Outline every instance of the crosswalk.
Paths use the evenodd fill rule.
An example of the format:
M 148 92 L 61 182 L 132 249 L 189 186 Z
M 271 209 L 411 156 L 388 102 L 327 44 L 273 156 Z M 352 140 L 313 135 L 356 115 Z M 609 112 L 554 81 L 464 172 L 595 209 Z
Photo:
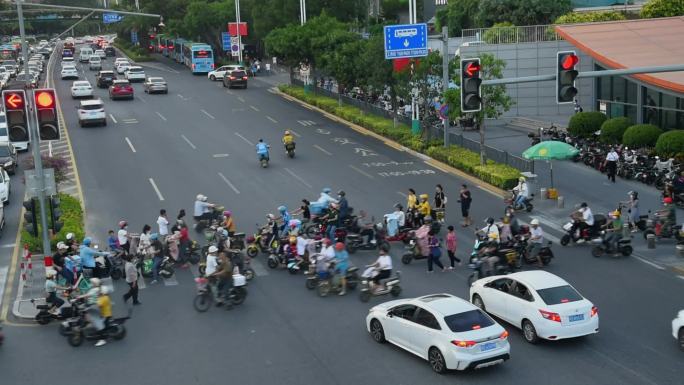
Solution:
M 315 121 L 307 120 L 298 120 L 297 122 L 301 125 L 306 127 L 307 126 L 313 126 L 317 124 Z

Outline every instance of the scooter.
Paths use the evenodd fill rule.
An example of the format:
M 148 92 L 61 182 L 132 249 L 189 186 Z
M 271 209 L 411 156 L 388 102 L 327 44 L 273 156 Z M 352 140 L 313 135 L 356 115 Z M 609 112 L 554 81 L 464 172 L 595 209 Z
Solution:
M 330 267 L 329 271 L 318 275 L 317 294 L 321 297 L 327 296 L 330 292 L 337 293 L 342 291 L 341 279 L 340 279 L 339 275 L 334 273 L 334 262 Z M 355 290 L 359 282 L 358 268 L 354 266 L 350 266 L 345 276 L 346 280 L 346 289 L 351 290 Z M 309 287 L 307 283 L 307 288 Z
M 205 229 L 214 226 L 218 225 L 220 219 L 225 208 L 224 206 L 214 206 L 211 212 L 210 219 L 203 219 L 199 220 L 195 218 L 195 224 L 194 229 L 195 227 L 196 232 L 201 233 Z
M 97 331 L 93 325 L 85 319 L 85 313 L 80 317 L 69 324 L 70 327 L 66 333 L 68 343 L 72 346 L 76 347 L 81 345 L 84 340 L 90 340 L 109 339 L 120 340 L 124 338 L 126 334 L 126 330 L 124 326 L 125 321 L 130 318 L 130 310 L 129 313 L 126 317 L 115 318 L 110 320 L 103 331 Z
M 259 252 L 265 253 L 269 253 L 273 250 L 277 250 L 279 246 L 279 241 L 276 237 L 271 241 L 269 246 L 269 241 L 272 237 L 269 226 L 265 226 L 261 227 L 257 224 L 257 232 L 252 236 L 247 237 L 246 241 L 247 243 L 247 248 L 246 252 L 249 257 L 253 258 L 257 256 Z
M 187 256 L 188 262 L 189 262 L 194 265 L 195 265 L 200 262 L 201 257 L 200 252 L 201 248 L 200 244 L 196 241 L 192 240 L 189 245 L 187 251 Z
M 39 311 L 34 318 L 38 324 L 45 325 L 51 322 L 52 320 L 61 321 L 71 318 L 78 314 L 73 304 L 69 306 L 63 305 L 59 310 L 59 314 L 54 314 L 47 311 L 53 306 L 50 304 L 40 304 L 35 306 Z M 71 290 L 67 290 L 65 293 L 68 298 L 70 296 Z M 35 299 L 31 299 L 31 303 L 35 304 Z
M 562 246 L 566 246 L 571 242 L 576 243 L 589 242 L 593 239 L 599 236 L 599 229 L 606 224 L 607 221 L 605 216 L 601 215 L 594 215 L 594 225 L 590 227 L 581 230 L 578 228 L 573 231 L 573 228 L 579 223 L 579 219 L 574 218 L 563 226 L 563 229 L 567 232 L 561 237 L 560 243 Z
M 285 144 L 285 149 L 287 154 L 290 158 L 294 158 L 295 154 L 295 142 L 291 142 L 287 144 Z
M 427 257 L 422 255 L 418 246 L 416 240 L 413 236 L 409 241 L 409 243 L 406 247 L 406 252 L 402 256 L 400 261 L 404 264 L 410 264 L 413 260 L 417 260 L 426 259 Z
M 259 158 L 260 164 L 262 168 L 267 168 L 269 163 L 269 158 L 268 153 L 266 154 L 259 154 Z M 270 146 L 269 147 L 270 149 Z
M 214 300 L 214 296 L 209 285 L 209 279 L 205 277 L 199 277 L 194 280 L 197 284 L 197 294 L 193 302 L 193 306 L 197 312 L 205 312 L 209 310 Z M 246 278 L 240 274 L 233 274 L 233 285 L 228 294 L 228 298 L 223 298 L 231 301 L 230 302 L 234 305 L 239 305 L 243 303 L 247 295 L 247 291 L 245 287 L 246 283 Z
M 525 236 L 518 236 L 516 244 L 520 257 L 517 267 L 521 267 L 522 262 L 529 264 L 534 264 L 538 262 L 537 257 L 532 257 L 528 251 L 528 244 L 529 237 Z M 548 265 L 554 257 L 553 253 L 551 249 L 552 242 L 548 241 L 545 245 L 540 248 L 538 255 L 541 259 L 544 266 Z
M 347 251 L 351 254 L 353 254 L 358 250 L 379 250 L 381 246 L 385 246 L 389 250 L 391 246 L 389 242 L 385 238 L 385 232 L 381 228 L 381 224 L 375 224 L 374 229 L 375 236 L 374 238 L 375 242 L 365 242 L 363 235 L 357 234 L 349 234 L 345 237 L 347 241 L 346 246 Z
M 468 266 L 473 271 L 469 276 L 467 280 L 469 286 L 477 280 L 489 275 L 500 275 L 512 273 L 519 262 L 520 255 L 516 249 L 505 246 L 502 247 L 498 245 L 490 251 L 481 256 L 481 249 L 485 247 L 491 247 L 491 242 L 486 241 L 483 236 L 478 236 L 472 250 Z M 487 273 L 484 270 L 484 257 L 494 256 L 498 256 L 499 260 L 493 267 L 494 271 Z
M 516 211 L 523 211 L 530 212 L 533 210 L 533 206 L 532 202 L 534 198 L 534 194 L 532 194 L 524 200 L 524 205 L 518 204 L 516 202 L 517 195 L 514 192 L 510 191 L 512 195 L 511 197 L 504 199 L 504 202 L 507 206 L 507 208 L 510 208 Z
M 170 257 L 164 256 L 162 261 L 159 267 L 159 274 L 164 278 L 168 278 L 172 277 L 175 271 L 173 266 L 173 262 Z M 141 272 L 143 277 L 147 278 L 152 277 L 153 273 L 153 258 L 146 258 L 138 262 L 138 266 Z
M 656 216 L 654 220 L 647 220 L 647 224 L 643 232 L 644 239 L 647 239 L 649 234 L 653 234 L 658 238 L 674 238 L 678 241 L 684 240 L 684 234 L 682 234 L 682 225 L 665 225 L 661 219 Z
M 595 245 L 592 251 L 592 256 L 599 258 L 605 254 L 609 254 L 615 257 L 623 256 L 627 257 L 631 255 L 633 251 L 631 244 L 631 236 L 627 238 L 622 238 L 618 240 L 616 250 L 612 249 L 608 244 L 606 240 L 606 232 L 602 230 L 601 234 L 601 238 L 597 238 L 592 241 Z
M 362 302 L 368 302 L 371 297 L 380 296 L 390 294 L 394 297 L 398 297 L 401 293 L 400 278 L 400 273 L 398 270 L 394 275 L 383 280 L 384 284 L 382 289 L 376 290 L 372 290 L 370 286 L 371 282 L 371 277 L 363 277 L 361 280 L 361 287 L 359 297 Z

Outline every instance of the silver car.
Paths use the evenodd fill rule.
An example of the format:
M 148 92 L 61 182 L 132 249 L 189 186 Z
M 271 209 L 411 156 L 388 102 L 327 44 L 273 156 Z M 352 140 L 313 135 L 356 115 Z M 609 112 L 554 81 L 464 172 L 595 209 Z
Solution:
M 168 87 L 166 82 L 164 78 L 160 77 L 148 77 L 143 84 L 144 90 L 146 93 L 150 94 L 159 92 L 164 94 L 168 93 Z

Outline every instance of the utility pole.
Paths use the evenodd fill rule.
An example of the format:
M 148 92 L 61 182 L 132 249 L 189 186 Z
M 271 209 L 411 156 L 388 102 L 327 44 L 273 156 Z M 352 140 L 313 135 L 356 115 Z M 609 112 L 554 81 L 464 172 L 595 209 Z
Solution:
M 240 2 L 241 1 L 237 0 L 235 1 L 236 13 L 236 28 L 238 39 L 238 64 L 242 64 L 243 60 L 242 51 L 242 46 L 240 28 Z
M 447 104 L 446 98 L 446 94 L 449 88 L 449 64 L 448 41 L 448 27 L 443 25 L 442 32 L 442 36 L 443 44 L 442 48 L 443 66 L 443 104 Z M 443 122 L 444 136 L 443 142 L 445 147 L 449 146 L 449 129 L 450 121 L 449 123 L 448 109 L 447 112 L 446 117 Z
M 419 111 L 416 99 L 415 93 L 411 90 L 412 95 L 411 100 L 412 124 L 412 132 L 414 135 L 420 133 L 420 118 Z M 409 24 L 413 24 L 417 23 L 416 10 L 416 0 L 409 0 Z M 411 66 L 411 83 L 413 82 L 414 70 L 414 63 L 412 59 Z
M 306 12 L 306 0 L 300 0 L 300 20 L 302 27 L 306 22 L 307 15 Z
M 40 150 L 39 135 L 37 128 L 37 124 L 34 120 L 34 101 L 33 92 L 29 92 L 26 96 L 25 102 L 27 107 L 27 124 L 30 135 L 30 144 L 32 148 L 36 175 L 38 179 L 38 184 L 39 188 L 38 195 L 38 199 L 40 208 L 41 232 L 43 244 L 43 251 L 44 255 L 51 255 L 50 240 L 49 241 L 45 191 L 46 190 Z M 28 49 L 26 40 L 22 5 L 23 0 L 16 1 L 22 49 L 22 53 L 24 69 L 25 74 L 29 75 L 28 60 Z M 26 76 L 26 89 L 30 84 L 29 76 Z

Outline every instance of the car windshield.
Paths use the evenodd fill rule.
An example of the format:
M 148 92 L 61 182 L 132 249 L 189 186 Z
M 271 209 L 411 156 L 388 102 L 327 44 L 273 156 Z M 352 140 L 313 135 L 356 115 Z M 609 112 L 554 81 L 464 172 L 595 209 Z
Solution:
M 245 72 L 243 71 L 233 71 L 232 73 L 231 71 L 231 76 L 238 77 L 243 77 L 247 76 Z
M 77 87 L 81 87 L 90 86 L 90 83 L 86 81 L 78 81 L 73 83 L 73 86 Z
M 478 309 L 473 310 L 451 315 L 444 318 L 445 322 L 451 331 L 456 333 L 470 331 L 488 327 L 493 325 L 495 321 Z
M 82 105 L 81 108 L 83 110 L 98 110 L 103 108 L 103 105 L 101 104 L 92 104 L 88 105 Z
M 100 77 L 110 77 L 114 76 L 114 73 L 112 72 L 101 72 L 100 75 Z
M 117 80 L 116 82 L 115 80 L 113 84 L 116 86 L 127 86 L 131 84 L 127 81 L 125 81 Z
M 143 69 L 142 68 L 131 67 L 128 71 L 132 73 L 138 73 L 143 72 Z
M 165 80 L 162 78 L 149 78 L 149 82 L 152 83 L 165 83 Z
M 4 145 L 0 145 L 0 157 L 9 157 L 10 155 L 10 153 L 9 146 Z
M 553 305 L 578 301 L 582 300 L 583 298 L 576 290 L 569 285 L 565 285 L 546 289 L 537 290 L 537 292 L 544 302 L 548 305 Z
M 0 136 L 8 136 L 7 129 L 5 125 L 4 125 L 0 127 Z

